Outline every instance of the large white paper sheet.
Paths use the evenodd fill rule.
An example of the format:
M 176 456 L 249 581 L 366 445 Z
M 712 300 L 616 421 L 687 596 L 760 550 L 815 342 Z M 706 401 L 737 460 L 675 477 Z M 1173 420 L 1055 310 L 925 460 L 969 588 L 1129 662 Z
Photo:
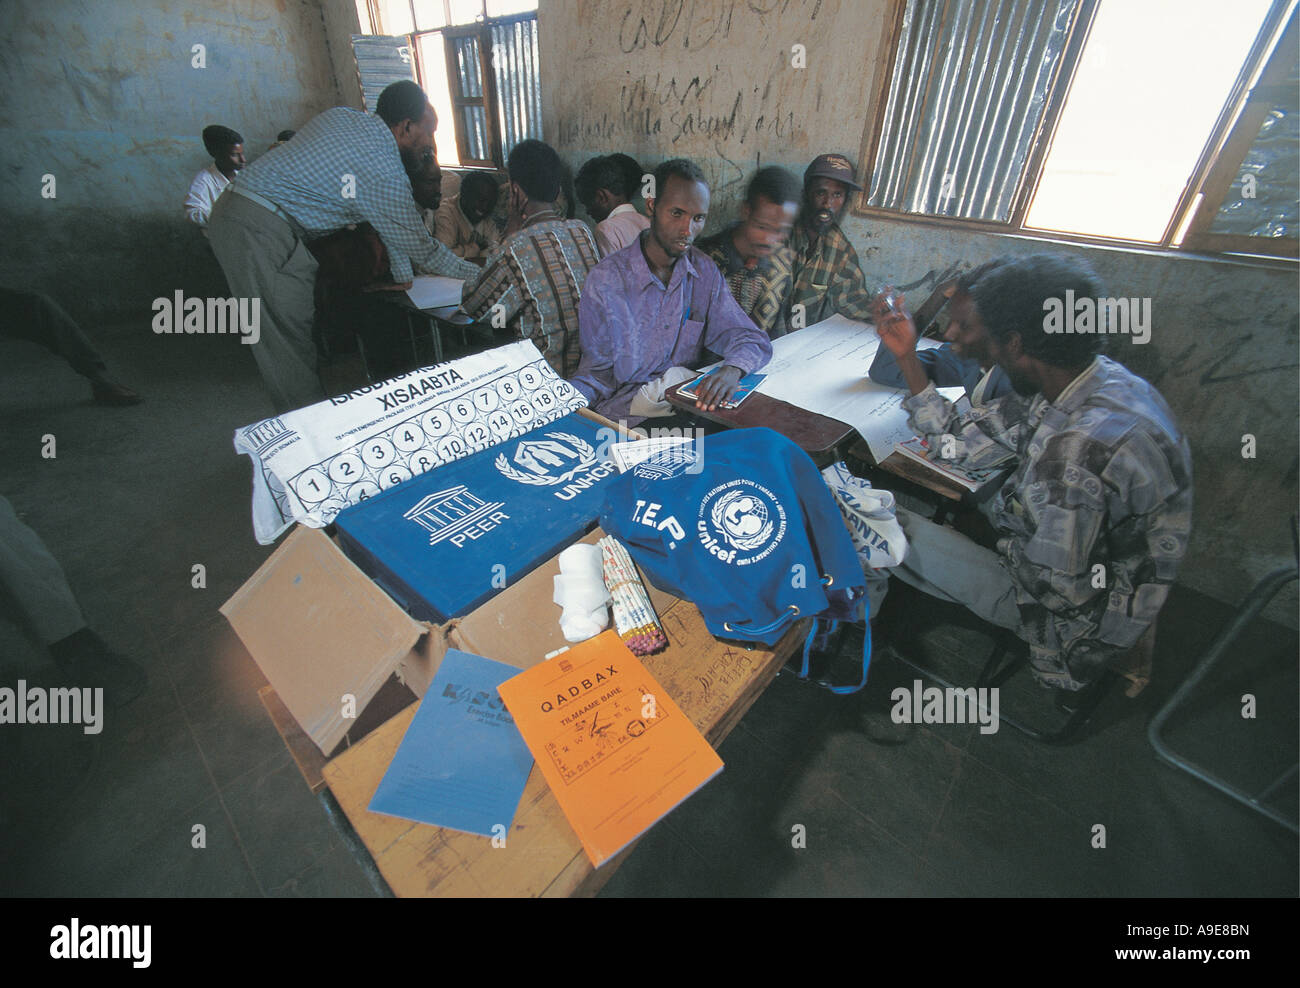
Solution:
M 238 429 L 234 437 L 235 451 L 248 455 L 255 465 L 252 508 L 255 537 L 268 545 L 296 521 L 323 528 L 343 509 L 441 464 L 449 463 L 540 426 L 587 405 L 586 399 L 571 385 L 558 377 L 531 341 L 521 341 L 475 355 L 421 369 Z
M 460 304 L 462 297 L 464 280 L 434 275 L 420 275 L 413 278 L 412 287 L 405 291 L 409 299 L 420 310 Z
M 797 406 L 841 421 L 855 428 L 869 446 L 877 464 L 893 452 L 894 444 L 908 439 L 914 434 L 907 424 L 907 413 L 900 405 L 907 392 L 874 383 L 866 376 L 881 342 L 873 326 L 837 315 L 773 341 L 773 358 L 761 371 L 768 376 L 755 390 Z M 924 339 L 917 342 L 922 349 L 940 345 L 937 341 Z

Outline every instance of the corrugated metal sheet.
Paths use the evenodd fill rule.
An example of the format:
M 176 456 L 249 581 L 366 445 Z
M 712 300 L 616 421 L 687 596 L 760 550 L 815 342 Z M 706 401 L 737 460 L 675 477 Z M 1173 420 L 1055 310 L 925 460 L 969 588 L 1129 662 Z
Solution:
M 921 214 L 1000 221 L 1008 221 L 1033 138 L 1045 111 L 1049 86 L 1061 59 L 1071 25 L 1079 10 L 1080 0 L 906 0 L 868 202 L 873 206 Z
M 1297 195 L 1297 177 L 1300 173 L 1300 53 L 1291 68 L 1286 85 L 1276 87 L 1273 104 L 1244 160 L 1237 176 L 1210 228 L 1210 232 L 1272 238 L 1296 238 L 1300 223 L 1300 199 Z M 1246 195 L 1245 175 L 1253 176 L 1252 195 Z
M 351 40 L 366 108 L 368 112 L 374 112 L 379 95 L 388 84 L 405 79 L 415 80 L 415 68 L 408 36 L 359 36 L 353 35 Z
M 527 138 L 542 139 L 537 20 L 536 15 L 510 23 L 492 25 L 491 32 L 493 51 L 493 63 L 503 154 L 507 155 L 516 143 Z

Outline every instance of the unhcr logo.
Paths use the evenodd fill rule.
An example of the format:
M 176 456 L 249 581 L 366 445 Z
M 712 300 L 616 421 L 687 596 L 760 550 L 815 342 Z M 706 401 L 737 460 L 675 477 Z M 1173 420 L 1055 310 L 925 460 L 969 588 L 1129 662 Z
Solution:
M 565 501 L 571 500 L 615 472 L 617 468 L 612 462 L 599 463 L 596 449 L 579 437 L 566 433 L 545 433 L 546 438 L 523 441 L 517 444 L 509 461 L 503 452 L 494 461 L 495 468 L 507 479 L 530 486 L 563 486 L 553 493 L 556 498 Z

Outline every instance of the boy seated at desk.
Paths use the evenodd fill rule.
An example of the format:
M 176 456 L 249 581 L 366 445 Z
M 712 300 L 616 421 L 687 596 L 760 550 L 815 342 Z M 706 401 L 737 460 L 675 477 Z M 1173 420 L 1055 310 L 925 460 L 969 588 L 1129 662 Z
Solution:
M 597 246 L 585 222 L 564 218 L 556 207 L 563 181 L 563 167 L 556 150 L 541 141 L 530 139 L 517 143 L 508 156 L 509 236 L 489 258 L 477 280 L 466 282 L 461 309 L 469 318 L 490 324 L 497 333 L 511 339 L 532 339 L 557 374 L 568 379 L 578 368 L 578 304 L 588 273 L 598 262 Z
M 917 358 L 928 379 L 937 387 L 964 387 L 973 407 L 1011 393 L 1012 387 L 1005 373 L 995 364 L 986 368 L 976 359 L 959 355 L 947 339 L 940 347 L 916 350 Z M 902 389 L 907 387 L 903 373 L 889 347 L 881 344 L 868 371 L 869 379 L 885 386 Z M 906 297 L 886 288 L 872 303 L 883 311 L 902 312 Z M 959 278 L 949 297 L 959 292 L 967 294 L 977 279 L 997 262 L 990 262 L 963 275 Z
M 716 264 L 692 244 L 704 228 L 711 193 L 698 166 L 682 158 L 661 163 L 654 173 L 655 196 L 646 200 L 651 225 L 631 245 L 608 256 L 590 272 L 580 305 L 581 364 L 571 380 L 597 413 L 635 425 L 646 417 L 672 414 L 662 395 L 665 389 L 685 379 L 683 369 L 706 361 L 706 350 L 721 355 L 724 367 L 699 387 L 697 406 L 710 411 L 733 395 L 741 378 L 766 366 L 772 355 L 771 341 L 738 306 Z
M 782 337 L 792 330 L 789 305 L 793 282 L 794 253 L 787 244 L 799 207 L 800 189 L 797 179 L 783 168 L 770 166 L 757 171 L 747 187 L 738 222 L 699 243 L 699 247 L 719 266 L 733 295 L 747 315 L 772 338 Z
M 407 316 L 375 293 L 401 288 L 393 283 L 388 252 L 377 232 L 369 223 L 361 223 L 306 244 L 319 263 L 315 288 L 316 332 L 326 353 L 346 345 L 354 332 L 364 348 L 365 362 L 372 380 L 380 380 L 411 370 L 419 363 L 404 338 Z M 417 170 L 409 174 L 413 199 L 422 210 L 437 209 L 441 195 L 442 172 L 432 152 L 422 156 Z
M 934 597 L 964 605 L 987 622 L 1014 631 L 1029 647 L 1030 666 L 1041 684 L 1074 692 L 1091 683 L 1146 632 L 1166 599 L 1190 536 L 1192 489 L 1190 448 L 1164 398 L 1147 382 L 1101 353 L 1104 335 L 1052 332 L 1043 315 L 1052 299 L 1104 297 L 1100 281 L 1084 261 L 1061 255 L 1003 258 L 983 268 L 955 294 L 948 337 L 960 356 L 1003 368 L 1015 392 L 961 414 L 936 391 L 917 358 L 915 326 L 906 311 L 889 311 L 879 299 L 874 313 L 882 343 L 894 353 L 912 396 L 904 400 L 912 428 L 936 449 L 950 449 L 955 465 L 982 468 L 1016 460 L 1016 469 L 982 510 L 997 534 L 996 551 L 900 508 L 897 514 L 909 539 L 908 557 L 891 573 Z
M 790 311 L 801 313 L 803 326 L 812 325 L 838 313 L 853 320 L 864 321 L 869 319 L 871 295 L 867 288 L 856 251 L 837 222 L 846 211 L 850 191 L 862 191 L 849 160 L 842 154 L 828 153 L 817 156 L 805 171 L 803 203 L 789 241 L 793 255 L 793 284 L 790 295 Z
M 482 261 L 500 242 L 501 236 L 494 217 L 500 192 L 497 180 L 487 172 L 473 171 L 460 177 L 458 190 L 451 192 L 434 210 L 430 232 L 457 255 L 471 261 Z M 430 219 L 426 213 L 426 226 Z

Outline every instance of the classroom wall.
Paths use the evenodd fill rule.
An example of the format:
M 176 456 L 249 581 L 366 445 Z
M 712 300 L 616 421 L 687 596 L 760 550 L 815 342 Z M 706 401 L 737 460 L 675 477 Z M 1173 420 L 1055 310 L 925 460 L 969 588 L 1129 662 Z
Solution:
M 249 161 L 264 152 L 280 129 L 295 128 L 341 100 L 319 3 L 314 0 L 96 0 L 8 0 L 0 6 L 0 69 L 6 96 L 0 115 L 0 225 L 8 234 L 0 247 L 0 283 L 33 286 L 56 297 L 73 315 L 90 323 L 149 311 L 152 299 L 180 289 L 190 294 L 225 294 L 224 280 L 200 231 L 185 218 L 181 205 L 195 173 L 208 162 L 199 134 L 205 125 L 219 122 L 242 133 Z M 56 176 L 56 199 L 41 198 L 42 175 Z M 192 67 L 194 44 L 206 45 L 206 68 Z
M 865 124 L 874 111 L 874 66 L 889 3 L 879 0 L 542 0 L 539 21 L 544 134 L 574 168 L 592 154 L 625 150 L 648 168 L 667 157 L 690 156 L 705 169 L 714 189 L 709 232 L 733 218 L 746 178 L 759 164 L 782 164 L 799 174 L 815 154 L 836 149 L 857 162 Z M 1143 347 L 1124 342 L 1111 353 L 1161 388 L 1192 441 L 1196 484 L 1195 531 L 1181 582 L 1224 601 L 1236 602 L 1263 573 L 1294 558 L 1287 520 L 1296 509 L 1300 459 L 1297 455 L 1297 351 L 1300 338 L 1296 270 L 1252 267 L 1238 263 L 1137 251 L 1053 245 L 1029 238 L 960 232 L 950 228 L 849 216 L 842 224 L 860 255 L 869 284 L 891 281 L 919 301 L 952 265 L 972 266 L 1000 254 L 1059 248 L 1086 256 L 1116 294 L 1153 298 L 1153 339 Z M 1277 620 L 1296 625 L 1295 585 L 1268 612 Z M 1256 436 L 1257 458 L 1242 459 L 1243 433 Z M 791 67 L 794 44 L 806 46 L 806 68 Z

